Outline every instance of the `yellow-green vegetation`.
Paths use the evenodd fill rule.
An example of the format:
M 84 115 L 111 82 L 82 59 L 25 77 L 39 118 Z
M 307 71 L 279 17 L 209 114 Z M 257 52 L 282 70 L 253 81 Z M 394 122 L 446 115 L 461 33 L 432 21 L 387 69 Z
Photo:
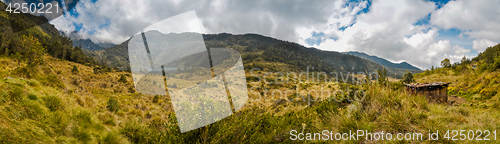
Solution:
M 422 133 L 421 139 L 409 141 L 377 141 L 362 139 L 333 142 L 350 143 L 374 143 L 379 142 L 400 143 L 409 142 L 416 143 L 429 142 L 446 143 L 450 142 L 443 137 L 446 130 L 488 130 L 492 132 L 500 127 L 500 107 L 498 90 L 500 78 L 498 70 L 500 62 L 498 45 L 487 50 L 472 60 L 465 59 L 459 64 L 450 64 L 448 60 L 443 62 L 444 67 L 414 75 L 417 82 L 431 82 L 435 81 L 452 82 L 449 93 L 467 98 L 471 102 L 456 106 L 444 104 L 428 103 L 425 97 L 407 94 L 403 89 L 403 84 L 385 76 L 404 71 L 390 69 L 384 70 L 380 65 L 348 55 L 305 48 L 299 45 L 253 34 L 241 35 L 218 34 L 204 36 L 207 47 L 231 47 L 241 52 L 246 72 L 249 99 L 243 108 L 232 115 L 217 122 L 195 130 L 184 133 L 180 132 L 169 96 L 150 96 L 137 93 L 130 73 L 116 70 L 98 64 L 92 59 L 84 55 L 80 47 L 73 47 L 69 38 L 60 36 L 56 29 L 47 24 L 35 26 L 24 31 L 13 33 L 17 29 L 25 29 L 45 19 L 29 18 L 23 14 L 7 14 L 0 11 L 0 143 L 235 143 L 292 142 L 290 132 L 294 130 L 309 133 L 320 133 L 325 130 L 343 133 L 351 131 L 364 130 L 373 133 Z M 279 71 L 288 72 L 306 71 L 307 66 L 315 67 L 314 72 L 323 71 L 327 72 L 368 71 L 380 70 L 379 75 L 383 77 L 377 80 L 367 77 L 369 83 L 354 85 L 327 81 L 332 79 L 320 77 L 318 81 L 308 83 L 297 81 L 290 77 L 280 77 L 274 73 L 257 82 L 258 78 L 250 74 L 251 68 L 262 68 L 254 73 L 261 77 L 268 71 Z M 113 66 L 127 65 L 126 42 L 117 49 L 107 49 L 108 54 L 99 62 L 106 63 L 112 62 Z M 439 140 L 427 141 L 429 132 L 440 132 Z M 288 83 L 267 83 L 263 81 L 284 80 Z M 491 134 L 490 141 L 480 141 L 486 143 L 498 143 Z M 412 82 L 409 72 L 405 78 L 404 82 Z M 189 84 L 169 85 L 173 89 Z M 365 97 L 358 95 L 357 90 L 364 90 Z M 361 99 L 361 101 L 348 101 L 346 97 Z M 180 73 L 172 78 L 190 76 Z M 477 141 L 455 141 L 455 142 L 476 143 Z M 355 79 L 363 78 L 363 75 L 357 75 Z M 334 93 L 322 94 L 324 90 Z M 343 93 L 336 90 L 348 91 Z M 346 82 L 352 82 L 349 78 Z
M 60 35 L 57 29 L 53 25 L 49 24 L 47 19 L 42 16 L 34 16 L 30 14 L 18 13 L 9 13 L 1 10 L 0 14 L 3 17 L 0 17 L 0 54 L 12 58 L 16 60 L 23 61 L 29 66 L 25 71 L 31 71 L 29 68 L 43 63 L 43 59 L 40 58 L 44 54 L 48 54 L 54 57 L 62 59 L 87 65 L 93 65 L 98 64 L 92 59 L 84 54 L 80 47 L 73 47 L 70 38 Z M 8 6 L 1 2 L 0 3 L 0 9 L 4 10 Z
M 452 84 L 448 88 L 448 94 L 455 95 L 466 98 L 470 102 L 470 106 L 486 108 L 491 107 L 498 107 L 500 98 L 497 90 L 500 88 L 500 44 L 492 47 L 487 48 L 485 52 L 481 53 L 476 57 L 470 60 L 464 57 L 460 63 L 450 64 L 448 59 L 442 60 L 442 65 L 443 67 L 430 70 L 415 75 L 416 81 L 420 83 L 438 81 L 445 82 L 449 82 Z
M 391 82 L 382 85 L 377 83 L 357 85 L 321 82 L 317 83 L 302 83 L 294 81 L 283 84 L 273 84 L 249 82 L 249 87 L 260 85 L 271 89 L 291 90 L 297 86 L 306 91 L 318 90 L 322 87 L 329 90 L 348 89 L 354 90 L 359 89 L 366 91 L 366 98 L 360 102 L 338 101 L 329 101 L 327 96 L 321 101 L 308 102 L 296 97 L 292 102 L 270 95 L 267 100 L 262 100 L 258 90 L 251 90 L 249 102 L 243 109 L 228 117 L 213 124 L 185 133 L 180 132 L 168 97 L 156 96 L 148 96 L 128 91 L 132 86 L 130 73 L 116 71 L 104 72 L 95 72 L 96 68 L 45 56 L 45 64 L 38 66 L 37 71 L 32 78 L 27 78 L 14 73 L 18 63 L 11 58 L 1 57 L 0 82 L 0 122 L 0 143 L 27 143 L 36 141 L 44 143 L 199 143 L 209 142 L 213 143 L 264 142 L 290 142 L 290 131 L 293 130 L 316 133 L 326 130 L 338 132 L 347 132 L 351 130 L 367 130 L 373 133 L 381 132 L 400 133 L 416 132 L 423 133 L 423 141 L 405 141 L 414 143 L 424 142 L 430 130 L 443 132 L 447 130 L 497 130 L 500 123 L 498 110 L 494 108 L 485 109 L 466 106 L 450 106 L 443 104 L 427 103 L 423 96 L 411 96 L 404 92 L 400 84 Z M 377 142 L 367 141 L 363 139 L 337 142 Z M 80 73 L 71 73 L 75 65 Z M 445 138 L 435 142 L 446 143 Z M 468 144 L 475 141 L 460 141 Z M 275 79 L 275 76 L 270 76 L 269 80 Z M 292 98 L 298 94 L 290 94 Z M 127 81 L 119 80 L 125 77 Z M 483 141 L 494 143 L 498 141 Z M 316 94 L 310 96 L 317 98 Z
M 117 72 L 95 75 L 91 67 L 65 61 L 47 56 L 43 56 L 45 61 L 43 65 L 38 66 L 33 69 L 31 78 L 26 77 L 24 74 L 18 74 L 14 69 L 19 69 L 17 61 L 10 58 L 1 57 L 0 62 L 3 68 L 0 71 L 0 101 L 1 105 L 0 109 L 1 132 L 0 141 L 3 143 L 28 143 L 32 142 L 51 143 L 55 142 L 62 143 L 89 142 L 128 142 L 118 132 L 117 124 L 125 123 L 128 117 L 124 115 L 124 110 L 128 110 L 134 105 L 148 108 L 151 106 L 143 106 L 145 102 L 151 100 L 146 98 L 135 98 L 140 97 L 132 93 L 128 93 L 125 89 L 131 86 L 129 83 L 122 83 L 118 82 L 119 75 L 125 73 L 121 72 Z M 134 103 L 130 103 L 121 109 L 118 109 L 119 105 L 118 100 L 114 100 L 118 95 L 120 100 L 133 99 Z M 78 67 L 80 73 L 73 73 L 71 72 L 74 67 Z M 156 108 L 161 111 L 152 110 L 147 112 L 152 112 L 163 113 L 160 108 Z M 22 62 L 21 67 L 26 66 Z

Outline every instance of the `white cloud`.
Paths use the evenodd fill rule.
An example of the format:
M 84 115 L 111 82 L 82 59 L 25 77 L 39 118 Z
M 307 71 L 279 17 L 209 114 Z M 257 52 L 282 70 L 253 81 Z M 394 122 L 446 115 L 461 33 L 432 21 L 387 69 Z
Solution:
M 444 17 L 439 16 L 436 7 L 435 3 L 421 0 L 396 0 L 394 1 L 373 1 L 370 12 L 356 16 L 350 15 L 342 15 L 339 17 L 334 17 L 328 21 L 340 21 L 345 18 L 356 17 L 356 23 L 344 31 L 334 30 L 340 27 L 328 29 L 311 28 L 311 30 L 321 31 L 326 31 L 331 30 L 331 35 L 338 36 L 336 40 L 328 39 L 317 45 L 310 45 L 324 50 L 347 51 L 360 51 L 387 59 L 394 62 L 399 62 L 406 61 L 420 68 L 429 68 L 432 66 L 439 66 L 441 59 L 448 58 L 453 62 L 459 62 L 464 55 L 470 54 L 471 50 L 462 46 L 451 44 L 449 39 L 439 40 L 435 40 L 439 35 L 439 29 L 445 26 L 435 26 L 431 24 L 438 24 L 436 20 Z M 419 20 L 425 18 L 430 14 L 433 19 L 434 23 L 424 25 L 414 25 Z M 446 9 L 451 6 L 445 5 L 442 9 Z M 301 44 L 307 45 L 304 41 L 300 41 Z M 471 33 L 464 33 L 468 35 L 472 37 Z M 448 11 L 439 9 L 438 11 Z
M 455 28 L 466 31 L 463 34 L 475 39 L 488 39 L 496 41 L 500 41 L 500 35 L 497 34 L 500 33 L 500 12 L 497 7 L 500 5 L 500 1 L 496 0 L 457 0 L 455 1 L 450 1 L 440 9 L 432 13 L 430 22 L 435 25 L 445 29 Z
M 470 49 L 466 49 L 457 45 L 455 45 L 453 49 L 455 50 L 454 53 L 456 55 L 464 55 L 470 53 L 471 51 Z
M 59 18 L 51 22 L 59 29 L 68 30 L 74 30 L 74 27 L 69 27 L 66 23 L 70 22 L 83 25 L 81 32 L 84 38 L 90 38 L 94 41 L 107 41 L 115 43 L 120 43 L 144 28 L 154 23 L 169 17 L 189 11 L 195 10 L 198 16 L 202 21 L 205 28 L 208 33 L 220 33 L 224 32 L 236 34 L 252 33 L 256 33 L 290 41 L 297 41 L 299 38 L 296 29 L 300 27 L 308 28 L 315 27 L 328 22 L 328 18 L 334 11 L 335 1 L 319 0 L 321 1 L 268 1 L 264 0 L 248 1 L 230 1 L 226 0 L 204 1 L 178 1 L 158 0 L 144 1 L 122 0 L 97 0 L 94 4 L 89 0 L 81 0 L 75 9 L 79 13 L 78 17 L 68 17 L 65 19 Z
M 226 32 L 236 34 L 255 33 L 298 43 L 310 47 L 316 47 L 324 50 L 345 51 L 360 51 L 396 62 L 406 61 L 420 68 L 429 68 L 433 65 L 438 66 L 440 61 L 445 58 L 449 58 L 453 62 L 458 61 L 465 55 L 469 54 L 471 49 L 456 45 L 450 44 L 450 40 L 435 40 L 439 35 L 439 29 L 457 28 L 465 31 L 462 35 L 476 39 L 473 46 L 474 50 L 483 50 L 484 45 L 490 45 L 492 41 L 500 41 L 500 16 L 500 11 L 496 11 L 500 1 L 484 1 L 480 2 L 459 0 L 449 2 L 437 11 L 435 3 L 425 0 L 375 0 L 371 2 L 370 12 L 359 14 L 363 9 L 368 7 L 368 2 L 352 3 L 346 6 L 347 0 L 325 1 L 267 1 L 263 0 L 245 1 L 216 0 L 212 1 L 177 1 L 155 0 L 148 1 L 98 0 L 94 4 L 89 0 L 81 0 L 76 9 L 78 17 L 65 16 L 52 21 L 58 29 L 69 31 L 76 29 L 71 23 L 82 24 L 82 32 L 84 37 L 88 37 L 95 41 L 106 41 L 116 43 L 120 43 L 147 26 L 164 19 L 188 11 L 195 10 L 202 22 L 208 33 L 217 33 Z M 425 18 L 431 13 L 430 24 L 422 25 L 413 25 L 419 20 Z M 320 44 L 310 45 L 305 41 L 309 40 L 321 40 Z M 313 32 L 322 34 L 322 36 L 313 36 Z
M 62 15 L 64 16 L 60 16 L 60 17 L 55 19 L 51 21 L 51 23 L 55 23 L 58 25 L 56 25 L 58 29 L 59 30 L 65 32 L 71 32 L 75 30 L 75 25 L 74 27 L 73 22 L 69 21 L 67 17 L 68 16 Z
M 499 43 L 495 42 L 494 42 L 490 40 L 486 39 L 478 39 L 480 40 L 475 40 L 474 39 L 472 48 L 478 52 L 482 52 L 488 48 L 488 47 L 493 46 Z
M 397 0 L 393 1 L 373 1 L 372 5 L 369 12 L 365 14 L 358 15 L 356 19 L 356 23 L 342 31 L 332 31 L 339 36 L 337 40 L 325 40 L 320 45 L 312 45 L 324 50 L 347 51 L 361 51 L 372 55 L 376 55 L 394 62 L 406 61 L 420 68 L 427 68 L 437 64 L 439 60 L 453 53 L 454 46 L 447 41 L 437 41 L 433 40 L 439 35 L 438 30 L 425 25 L 421 26 L 415 26 L 414 23 L 428 15 L 435 10 L 435 4 L 431 2 L 410 0 Z M 334 17 L 331 21 L 340 21 L 342 17 L 338 18 Z M 344 15 L 344 17 L 350 17 L 353 15 Z M 463 50 L 458 53 L 463 53 Z

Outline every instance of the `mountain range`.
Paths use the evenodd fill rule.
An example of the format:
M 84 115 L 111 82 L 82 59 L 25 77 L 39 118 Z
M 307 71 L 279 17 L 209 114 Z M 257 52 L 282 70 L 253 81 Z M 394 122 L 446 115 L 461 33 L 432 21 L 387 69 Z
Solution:
M 366 53 L 354 51 L 350 51 L 348 52 L 343 52 L 343 53 L 359 57 L 369 60 L 384 66 L 392 68 L 408 69 L 415 70 L 422 70 L 406 62 L 397 63 L 393 63 L 383 58 L 366 54 Z
M 70 33 L 59 31 L 61 35 L 64 35 L 70 38 L 73 42 L 73 46 L 79 46 L 83 49 L 90 50 L 94 51 L 101 50 L 115 46 L 114 44 L 110 43 L 102 42 L 104 43 L 96 43 L 89 39 L 86 39 L 81 36 L 77 31 L 69 32 Z
M 325 51 L 314 48 L 308 48 L 296 43 L 281 40 L 256 34 L 250 34 L 236 35 L 224 33 L 218 34 L 202 34 L 207 48 L 231 48 L 236 50 L 241 53 L 245 69 L 249 70 L 255 68 L 259 68 L 265 71 L 282 72 L 295 71 L 297 72 L 302 71 L 335 72 L 351 73 L 370 72 L 375 72 L 385 68 L 389 76 L 398 78 L 402 77 L 407 70 L 413 73 L 417 73 L 421 71 L 414 67 L 404 68 L 385 66 L 367 59 L 349 54 L 332 51 Z M 126 68 L 129 66 L 128 50 L 127 48 L 129 39 L 123 43 L 104 50 L 92 51 L 86 50 L 87 54 L 95 58 L 95 60 L 111 67 Z M 171 33 L 164 37 L 177 36 L 186 36 L 194 33 L 185 33 L 179 34 Z

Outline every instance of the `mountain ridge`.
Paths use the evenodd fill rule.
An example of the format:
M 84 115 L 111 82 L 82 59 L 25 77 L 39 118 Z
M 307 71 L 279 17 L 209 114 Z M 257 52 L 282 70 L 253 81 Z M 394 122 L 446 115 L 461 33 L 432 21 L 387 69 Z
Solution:
M 83 49 L 85 49 L 95 51 L 102 50 L 115 46 L 114 44 L 110 43 L 105 43 L 107 42 L 101 43 L 96 43 L 89 39 L 84 39 L 77 31 L 73 31 L 68 33 L 67 32 L 59 31 L 61 35 L 64 35 L 68 37 L 72 40 L 73 44 L 74 47 L 79 46 Z
M 343 52 L 343 53 L 352 55 L 366 59 L 374 62 L 387 67 L 394 68 L 408 69 L 417 70 L 422 70 L 406 62 L 396 63 L 391 62 L 383 58 L 377 57 L 379 56 L 369 55 L 367 54 L 362 52 L 356 51 L 350 51 L 348 52 Z
M 325 51 L 314 48 L 308 48 L 296 43 L 281 40 L 257 34 L 246 34 L 236 35 L 225 33 L 218 34 L 203 34 L 206 48 L 231 48 L 237 50 L 242 56 L 245 69 L 248 70 L 255 68 L 264 69 L 270 71 L 307 71 L 307 68 L 314 68 L 315 71 L 329 72 L 351 72 L 356 73 L 363 72 L 373 72 L 379 70 L 383 70 L 384 66 L 368 60 L 358 57 L 333 51 Z M 111 67 L 125 68 L 129 66 L 128 52 L 127 48 L 128 44 L 128 40 L 121 44 L 104 50 L 94 51 L 86 51 L 86 53 L 92 56 L 98 61 Z M 390 76 L 400 77 L 403 76 L 407 69 L 391 68 L 385 68 Z M 410 69 L 409 71 L 418 74 L 419 70 Z

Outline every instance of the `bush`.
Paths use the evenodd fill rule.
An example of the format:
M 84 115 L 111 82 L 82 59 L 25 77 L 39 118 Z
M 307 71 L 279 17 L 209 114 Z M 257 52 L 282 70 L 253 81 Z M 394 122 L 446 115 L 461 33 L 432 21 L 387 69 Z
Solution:
M 17 75 L 22 77 L 31 78 L 36 72 L 36 71 L 33 67 L 21 66 L 23 67 L 19 67 L 15 69 L 14 68 L 13 74 L 17 74 Z
M 62 83 L 60 79 L 55 75 L 49 74 L 45 75 L 39 75 L 37 78 L 41 83 L 47 86 L 59 88 L 63 88 L 65 87 L 64 83 Z
M 497 91 L 493 89 L 489 88 L 487 88 L 482 90 L 481 89 L 480 94 L 483 99 L 489 99 L 498 93 L 497 92 Z
M 488 64 L 487 63 L 483 63 L 479 65 L 477 69 L 478 69 L 478 73 L 481 73 L 487 70 L 488 68 Z
M 125 76 L 126 75 L 120 75 L 120 77 L 118 81 L 118 82 L 127 83 L 128 82 Z
M 83 128 L 81 128 L 77 126 L 78 127 L 73 128 L 73 136 L 77 139 L 84 142 L 85 143 L 86 143 L 92 140 L 91 135 L 88 130 L 86 130 Z
M 128 88 L 128 92 L 131 93 L 135 93 L 136 92 L 133 86 L 131 86 Z
M 153 103 L 158 103 L 158 102 L 160 98 L 160 96 L 159 95 L 155 95 L 153 99 Z
M 73 74 L 77 74 L 79 72 L 77 66 L 75 65 L 73 65 L 73 67 L 71 71 Z
M 12 87 L 14 88 L 9 91 L 10 99 L 11 101 L 15 102 L 22 101 L 22 99 L 24 95 L 25 91 L 22 88 L 18 87 Z
M 109 132 L 105 134 L 103 138 L 102 136 L 101 143 L 108 144 L 117 144 L 126 143 L 126 139 L 125 141 L 120 135 L 120 133 L 116 132 Z
M 22 39 L 21 37 L 21 42 L 22 46 L 24 46 L 26 50 L 26 53 L 22 55 L 25 57 L 23 59 L 27 60 L 27 62 L 28 66 L 33 67 L 43 63 L 43 54 L 45 53 L 45 49 L 42 45 L 38 40 L 38 39 L 32 36 L 29 36 L 23 35 Z
M 35 87 L 38 86 L 38 82 L 31 80 L 27 80 L 29 81 L 26 81 L 28 85 Z
M 133 143 L 154 143 L 153 139 L 154 140 L 158 140 L 158 133 L 157 133 L 146 127 L 138 123 L 134 122 L 127 122 L 124 127 L 120 129 L 120 133 L 124 135 L 126 137 Z
M 23 104 L 24 115 L 28 118 L 34 120 L 40 120 L 44 114 L 44 111 L 40 105 L 35 102 L 27 102 L 29 103 Z
M 452 66 L 449 59 L 447 58 L 446 58 L 442 61 L 441 62 L 441 66 L 444 68 L 448 68 Z
M 414 78 L 412 73 L 407 71 L 404 75 L 402 80 L 401 81 L 406 84 L 412 83 L 415 82 Z
M 64 108 L 63 103 L 57 96 L 48 96 L 44 98 L 45 105 L 50 111 L 54 111 L 61 110 Z
M 107 104 L 106 108 L 107 107 L 109 111 L 114 112 L 120 111 L 119 110 L 120 108 L 117 100 L 113 97 L 112 97 L 108 100 Z
M 31 100 L 37 100 L 37 96 L 33 94 L 28 94 L 28 98 Z

